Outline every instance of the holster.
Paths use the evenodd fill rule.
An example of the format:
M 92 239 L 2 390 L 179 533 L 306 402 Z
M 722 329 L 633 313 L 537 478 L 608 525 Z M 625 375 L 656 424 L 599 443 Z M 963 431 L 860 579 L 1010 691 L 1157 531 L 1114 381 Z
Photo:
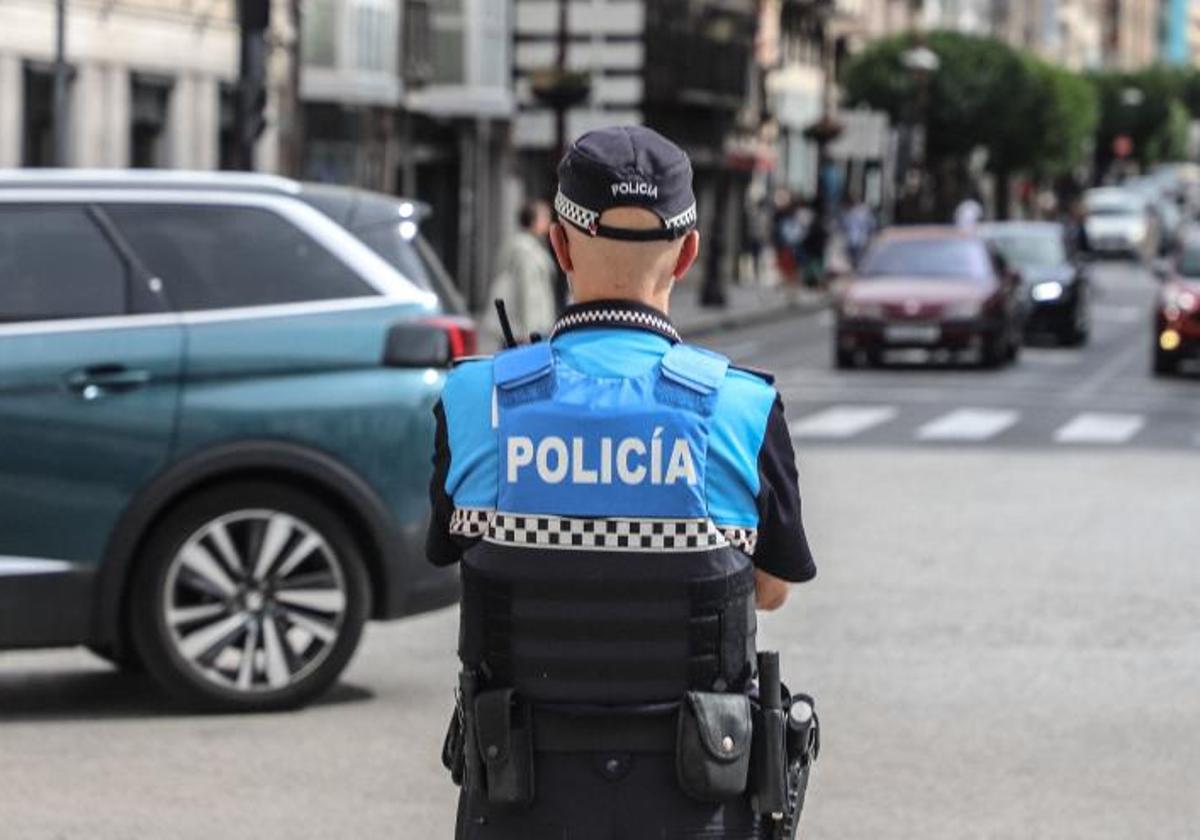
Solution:
M 746 695 L 699 692 L 688 692 L 679 710 L 676 750 L 676 768 L 679 785 L 688 796 L 703 802 L 720 802 L 742 795 L 746 789 L 751 755 L 752 725 L 750 701 Z
M 484 771 L 479 752 L 474 723 L 474 708 L 478 685 L 478 676 L 473 670 L 460 671 L 455 705 L 442 747 L 442 762 L 451 775 L 452 781 L 467 791 L 481 790 L 484 783 Z
M 483 764 L 488 802 L 495 805 L 524 806 L 532 803 L 534 794 L 533 726 L 530 706 L 517 697 L 512 687 L 481 692 L 474 700 L 474 729 Z

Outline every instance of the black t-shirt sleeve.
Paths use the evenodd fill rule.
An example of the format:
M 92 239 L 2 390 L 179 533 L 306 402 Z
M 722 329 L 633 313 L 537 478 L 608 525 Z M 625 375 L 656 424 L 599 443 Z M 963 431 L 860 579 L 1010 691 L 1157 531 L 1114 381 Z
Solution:
M 433 460 L 433 473 L 430 483 L 431 516 L 426 538 L 426 556 L 429 562 L 436 566 L 448 566 L 461 560 L 463 546 L 451 535 L 450 526 L 455 504 L 446 491 L 445 483 L 449 471 L 451 458 L 446 420 L 443 406 L 440 400 L 433 409 L 436 420 L 435 442 Z
M 817 572 L 802 522 L 802 510 L 795 457 L 781 398 L 777 396 L 771 411 L 758 460 L 760 486 L 757 502 L 759 517 L 757 543 L 753 558 L 754 565 L 772 575 L 788 581 L 803 582 L 812 579 Z

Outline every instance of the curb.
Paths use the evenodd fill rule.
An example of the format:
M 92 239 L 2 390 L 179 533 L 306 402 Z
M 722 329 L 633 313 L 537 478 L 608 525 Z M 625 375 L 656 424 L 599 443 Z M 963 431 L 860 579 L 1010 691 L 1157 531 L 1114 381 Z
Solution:
M 761 307 L 740 311 L 730 311 L 716 310 L 689 324 L 679 324 L 680 335 L 690 338 L 706 336 L 721 331 L 777 322 L 793 317 L 811 314 L 828 308 L 832 298 L 826 294 L 811 300 L 791 302 L 784 302 L 780 305 L 768 307 Z

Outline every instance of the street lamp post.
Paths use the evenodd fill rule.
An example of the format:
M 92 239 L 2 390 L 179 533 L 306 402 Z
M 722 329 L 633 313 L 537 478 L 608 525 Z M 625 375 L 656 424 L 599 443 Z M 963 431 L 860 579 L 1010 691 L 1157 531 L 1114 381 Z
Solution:
M 901 221 L 915 221 L 922 210 L 921 205 L 925 187 L 923 173 L 925 162 L 925 153 L 929 103 L 928 88 L 930 77 L 940 69 L 940 60 L 937 54 L 921 42 L 901 54 L 901 65 L 914 76 L 916 92 L 911 102 L 910 116 L 907 121 L 903 166 L 898 173 L 902 186 L 900 209 L 903 217 Z M 915 190 L 910 189 L 911 176 L 915 176 Z M 920 130 L 920 142 L 916 139 Z
M 830 36 L 831 22 L 835 14 L 835 0 L 816 0 L 813 6 L 813 12 L 818 28 L 821 67 L 822 71 L 821 118 L 805 130 L 805 136 L 817 145 L 817 178 L 815 200 L 815 212 L 823 224 L 827 224 L 829 207 L 833 197 L 828 194 L 829 145 L 842 133 L 843 128 L 834 115 L 834 105 L 836 74 L 833 45 Z
M 67 77 L 68 73 L 65 54 L 65 47 L 67 0 L 56 0 L 55 60 L 53 86 L 54 156 L 56 166 L 64 167 L 67 163 Z

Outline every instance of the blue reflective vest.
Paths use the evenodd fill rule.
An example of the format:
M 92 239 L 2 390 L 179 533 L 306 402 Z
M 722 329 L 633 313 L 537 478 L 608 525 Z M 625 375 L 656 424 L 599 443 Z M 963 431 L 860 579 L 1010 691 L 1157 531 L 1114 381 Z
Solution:
M 494 684 L 512 685 L 534 700 L 627 703 L 674 699 L 690 688 L 739 690 L 752 674 L 754 628 L 752 555 L 757 521 L 757 455 L 776 393 L 762 378 L 734 369 L 718 354 L 637 331 L 614 329 L 572 333 L 461 366 L 450 374 L 443 396 L 451 458 L 445 487 L 455 503 L 451 531 L 480 540 L 463 554 L 464 592 L 460 654 L 467 665 L 482 668 Z

